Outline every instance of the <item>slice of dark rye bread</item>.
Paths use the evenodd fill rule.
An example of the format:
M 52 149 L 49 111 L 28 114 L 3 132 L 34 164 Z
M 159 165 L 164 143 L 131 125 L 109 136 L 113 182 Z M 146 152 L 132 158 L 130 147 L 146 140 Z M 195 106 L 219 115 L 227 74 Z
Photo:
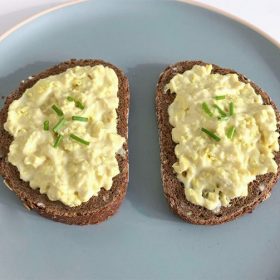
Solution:
M 0 174 L 4 177 L 4 182 L 10 190 L 15 192 L 18 197 L 22 200 L 26 208 L 36 210 L 40 215 L 62 223 L 82 225 L 99 223 L 105 220 L 111 216 L 116 212 L 124 198 L 127 190 L 128 180 L 128 124 L 129 102 L 130 97 L 128 80 L 122 71 L 112 64 L 99 60 L 77 60 L 73 59 L 59 64 L 31 77 L 27 80 L 22 82 L 17 90 L 7 97 L 5 104 L 0 113 L 0 150 L 1 154 L 0 167 Z M 7 115 L 9 106 L 13 101 L 21 97 L 25 90 L 32 87 L 38 80 L 64 72 L 68 69 L 77 66 L 94 66 L 100 64 L 111 68 L 116 72 L 119 82 L 118 92 L 119 104 L 117 111 L 118 118 L 117 123 L 117 132 L 126 139 L 123 148 L 125 152 L 123 155 L 117 155 L 120 172 L 113 180 L 112 188 L 108 191 L 101 189 L 98 195 L 91 198 L 88 202 L 84 203 L 77 207 L 69 207 L 58 201 L 50 201 L 45 194 L 40 194 L 38 190 L 34 190 L 30 187 L 28 182 L 25 182 L 20 179 L 20 175 L 17 168 L 8 162 L 7 157 L 10 145 L 13 139 L 8 132 L 4 130 L 3 126 L 7 119 Z
M 175 144 L 172 140 L 171 132 L 173 128 L 169 122 L 168 108 L 175 98 L 175 94 L 171 94 L 170 91 L 164 94 L 164 88 L 175 75 L 186 71 L 192 69 L 194 65 L 205 65 L 209 64 L 201 61 L 182 61 L 168 67 L 160 76 L 157 87 L 156 94 L 156 111 L 159 131 L 160 145 L 161 171 L 164 193 L 172 210 L 184 220 L 192 224 L 210 225 L 221 224 L 232 220 L 243 215 L 243 214 L 252 212 L 256 206 L 269 197 L 273 187 L 276 183 L 280 174 L 279 164 L 280 166 L 280 152 L 275 152 L 275 157 L 278 167 L 277 174 L 268 173 L 268 174 L 257 176 L 256 180 L 248 185 L 248 197 L 237 198 L 233 199 L 230 207 L 222 207 L 217 214 L 203 207 L 195 205 L 188 201 L 185 197 L 183 185 L 179 181 L 173 171 L 172 165 L 176 162 L 176 157 L 174 152 Z M 279 111 L 266 92 L 242 75 L 231 69 L 225 69 L 213 64 L 213 68 L 212 73 L 217 73 L 224 75 L 231 73 L 236 73 L 241 81 L 245 83 L 250 83 L 255 90 L 257 94 L 261 95 L 264 104 L 268 104 L 272 106 L 276 114 L 277 122 L 277 130 L 279 133 L 280 127 L 280 118 Z

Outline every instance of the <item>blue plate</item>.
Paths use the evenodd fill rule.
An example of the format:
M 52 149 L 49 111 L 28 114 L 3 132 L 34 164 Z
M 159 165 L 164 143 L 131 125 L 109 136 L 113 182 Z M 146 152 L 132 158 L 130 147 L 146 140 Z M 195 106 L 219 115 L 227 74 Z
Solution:
M 279 239 L 280 225 L 280 187 L 276 187 L 270 199 L 258 207 L 253 213 L 225 225 L 209 227 L 197 226 L 185 223 L 171 213 L 163 196 L 160 176 L 159 149 L 154 103 L 155 89 L 160 72 L 169 64 L 182 60 L 199 59 L 235 69 L 248 76 L 269 93 L 276 103 L 280 106 L 280 51 L 275 45 L 251 29 L 222 15 L 186 3 L 154 0 L 148 1 L 109 0 L 87 2 L 61 9 L 38 18 L 19 29 L 0 43 L 0 85 L 1 95 L 8 95 L 10 91 L 16 88 L 21 80 L 56 63 L 72 58 L 101 58 L 111 62 L 124 69 L 129 78 L 131 89 L 131 101 L 129 125 L 130 167 L 130 181 L 127 196 L 118 214 L 100 225 L 82 227 L 65 225 L 48 220 L 26 210 L 18 199 L 0 182 L 0 279 L 138 279 L 273 279 L 280 279 L 280 243 Z

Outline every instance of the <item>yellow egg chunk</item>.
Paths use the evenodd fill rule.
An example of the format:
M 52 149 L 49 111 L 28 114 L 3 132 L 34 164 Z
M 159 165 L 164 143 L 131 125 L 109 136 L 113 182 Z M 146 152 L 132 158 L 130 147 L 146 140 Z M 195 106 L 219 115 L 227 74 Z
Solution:
M 33 87 L 26 90 L 20 99 L 14 101 L 9 108 L 7 120 L 4 127 L 14 138 L 9 150 L 8 161 L 19 169 L 21 179 L 29 183 L 30 187 L 34 189 L 39 189 L 40 193 L 46 194 L 51 201 L 59 201 L 71 207 L 78 206 L 82 203 L 87 201 L 93 196 L 97 196 L 102 187 L 107 190 L 111 189 L 113 178 L 120 172 L 116 155 L 122 148 L 125 139 L 117 133 L 117 115 L 116 110 L 119 104 L 118 91 L 118 77 L 113 69 L 99 65 L 93 66 L 77 66 L 57 75 L 50 76 L 44 79 L 37 81 Z M 57 132 L 63 137 L 60 143 L 54 148 L 54 144 L 58 136 L 53 130 L 63 117 L 63 124 Z M 73 134 L 86 142 L 82 144 L 69 135 Z M 53 104 L 64 113 L 60 116 L 53 108 Z M 73 120 L 73 116 L 87 118 L 83 121 Z M 44 124 L 48 120 L 49 130 L 44 130 Z
M 211 74 L 212 65 L 201 66 L 195 65 L 192 69 L 180 74 L 175 75 L 166 86 L 165 92 L 169 91 L 177 95 L 168 109 L 169 121 L 172 126 L 172 139 L 176 143 L 175 152 L 178 161 L 172 166 L 178 179 L 184 185 L 186 199 L 194 204 L 202 206 L 210 210 L 217 211 L 223 206 L 229 206 L 232 198 L 248 196 L 248 184 L 256 179 L 257 175 L 277 172 L 277 165 L 274 159 L 274 152 L 279 151 L 276 115 L 271 105 L 264 105 L 261 96 L 257 94 L 251 85 L 239 81 L 237 74 Z

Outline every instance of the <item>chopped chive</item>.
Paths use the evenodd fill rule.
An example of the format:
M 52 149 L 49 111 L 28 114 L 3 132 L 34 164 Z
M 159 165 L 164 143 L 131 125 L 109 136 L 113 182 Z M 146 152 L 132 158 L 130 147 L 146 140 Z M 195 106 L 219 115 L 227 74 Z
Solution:
M 215 96 L 214 99 L 217 100 L 221 100 L 225 99 L 226 96 L 224 95 L 218 95 L 220 96 Z
M 78 108 L 82 109 L 82 110 L 86 107 L 79 101 L 75 101 L 75 106 Z
M 216 118 L 218 118 L 218 120 L 223 121 L 225 121 L 229 119 L 229 116 L 225 116 L 225 117 L 220 116 Z
M 81 144 L 88 145 L 91 143 L 79 137 L 74 134 L 70 134 L 70 138 L 71 138 L 77 142 Z
M 210 116 L 210 117 L 214 115 L 213 114 L 209 108 L 209 107 L 206 102 L 203 102 L 202 104 L 202 108 L 204 112 Z
M 231 117 L 234 113 L 234 106 L 233 102 L 230 102 L 229 109 L 229 114 Z
M 72 116 L 72 120 L 84 122 L 87 122 L 88 120 L 88 118 L 79 116 Z
M 68 95 L 67 100 L 71 102 L 74 101 L 74 98 L 70 96 L 69 97 Z
M 58 135 L 58 136 L 55 141 L 53 145 L 54 148 L 57 148 L 59 146 L 63 139 L 63 136 L 62 135 Z
M 210 131 L 204 128 L 201 128 L 201 131 L 205 133 L 211 138 L 218 142 L 219 140 L 220 142 L 221 138 L 217 136 L 217 135 Z
M 44 120 L 43 126 L 45 131 L 48 131 L 49 129 L 49 122 L 47 119 L 45 122 Z
M 82 111 L 85 107 L 79 100 L 75 100 L 73 97 L 69 96 L 68 95 L 67 100 L 71 102 L 74 101 L 75 102 L 75 106 L 78 108 L 82 109 Z
M 59 133 L 57 132 L 65 125 L 66 121 L 64 118 L 61 118 L 55 126 L 54 126 L 53 130 L 55 133 Z
M 53 106 L 52 104 L 52 109 L 55 111 L 58 116 L 63 116 L 64 115 L 62 110 L 57 106 L 54 104 Z
M 232 126 L 227 130 L 226 134 L 229 139 L 232 139 L 234 137 L 236 129 L 234 126 Z
M 218 111 L 221 116 L 222 117 L 226 117 L 226 113 L 217 105 L 215 104 L 212 106 L 215 107 Z

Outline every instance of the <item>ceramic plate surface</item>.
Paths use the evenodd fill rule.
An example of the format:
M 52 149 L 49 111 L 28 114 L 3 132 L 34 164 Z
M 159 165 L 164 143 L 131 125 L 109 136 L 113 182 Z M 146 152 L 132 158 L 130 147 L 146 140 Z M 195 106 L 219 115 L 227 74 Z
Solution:
M 171 213 L 163 196 L 160 175 L 159 147 L 155 113 L 155 88 L 159 75 L 167 65 L 182 60 L 200 59 L 242 72 L 269 93 L 278 106 L 280 105 L 280 49 L 261 35 L 247 27 L 220 14 L 185 3 L 165 1 L 111 1 L 85 2 L 54 11 L 30 22 L 14 32 L 0 43 L 0 94 L 4 96 L 17 87 L 21 80 L 54 64 L 72 58 L 100 58 L 113 63 L 124 70 L 129 78 L 131 90 L 131 100 L 129 124 L 130 180 L 127 196 L 117 215 L 100 225 L 82 227 L 65 225 L 45 219 L 32 212 L 28 212 L 12 192 L 5 188 L 1 180 L 0 195 L 0 279 L 32 279 L 36 280 L 63 279 L 221 279 L 233 280 L 280 279 L 280 185 L 275 188 L 270 199 L 258 207 L 252 214 L 221 226 L 205 227 L 186 224 Z

